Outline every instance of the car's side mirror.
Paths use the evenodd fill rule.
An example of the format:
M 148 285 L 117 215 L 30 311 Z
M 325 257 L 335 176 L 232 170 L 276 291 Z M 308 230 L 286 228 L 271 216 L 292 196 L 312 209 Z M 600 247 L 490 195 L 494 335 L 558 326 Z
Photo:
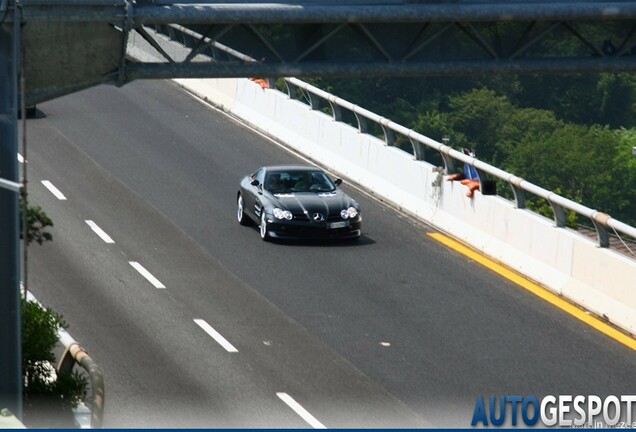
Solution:
M 257 179 L 253 179 L 255 180 L 252 180 L 250 184 L 254 186 L 258 186 L 259 185 L 259 181 Z
M 340 186 L 342 183 L 343 182 L 342 179 L 338 178 L 333 182 L 338 186 Z

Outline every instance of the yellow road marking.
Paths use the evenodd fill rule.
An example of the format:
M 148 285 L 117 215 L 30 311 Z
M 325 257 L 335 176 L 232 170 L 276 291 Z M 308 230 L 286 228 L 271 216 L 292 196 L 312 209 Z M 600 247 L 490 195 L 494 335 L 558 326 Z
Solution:
M 636 351 L 636 340 L 618 330 L 594 316 L 589 314 L 555 294 L 523 277 L 517 273 L 502 265 L 482 255 L 476 251 L 440 233 L 426 233 L 431 237 L 439 242 L 477 262 L 534 294 L 583 322 L 604 334 L 630 348 Z

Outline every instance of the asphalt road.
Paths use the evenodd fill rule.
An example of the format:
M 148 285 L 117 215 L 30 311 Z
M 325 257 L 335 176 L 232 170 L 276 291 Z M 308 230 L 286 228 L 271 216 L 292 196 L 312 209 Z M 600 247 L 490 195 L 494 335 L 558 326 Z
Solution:
M 476 396 L 495 394 L 633 394 L 636 387 L 636 353 L 472 261 L 448 249 L 425 234 L 433 229 L 413 220 L 346 183 L 342 187 L 362 204 L 363 236 L 357 244 L 262 243 L 255 228 L 239 226 L 235 218 L 235 197 L 239 178 L 265 164 L 299 162 L 298 157 L 184 93 L 171 82 L 145 81 L 119 88 L 98 87 L 39 105 L 39 117 L 27 122 L 30 203 L 42 206 L 54 221 L 53 242 L 29 247 L 29 286 L 39 300 L 64 315 L 72 334 L 104 369 L 106 381 L 105 427 L 239 427 L 262 428 L 299 427 L 469 427 Z M 67 199 L 60 200 L 40 182 L 48 179 Z M 115 243 L 106 243 L 86 221 L 96 223 Z M 196 320 L 203 320 L 225 339 L 215 339 Z M 141 264 L 156 280 L 148 280 L 131 263 Z

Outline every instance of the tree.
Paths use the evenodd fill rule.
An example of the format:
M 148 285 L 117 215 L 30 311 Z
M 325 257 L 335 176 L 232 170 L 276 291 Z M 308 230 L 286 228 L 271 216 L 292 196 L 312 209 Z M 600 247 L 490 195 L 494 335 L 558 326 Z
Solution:
M 480 159 L 493 162 L 502 159 L 497 153 L 497 149 L 494 143 L 498 141 L 498 136 L 508 117 L 515 108 L 505 96 L 500 96 L 490 89 L 481 88 L 451 98 L 449 102 L 450 111 L 448 116 L 451 128 L 466 137 L 468 141 L 465 145 L 474 149 Z
M 633 106 L 636 101 L 636 90 L 634 87 L 634 78 L 629 74 L 601 74 L 597 83 L 596 90 L 599 94 L 598 123 L 605 124 L 615 127 L 633 127 L 636 119 Z
M 509 112 L 505 118 L 501 127 L 494 138 L 495 140 L 492 144 L 495 149 L 495 158 L 489 162 L 494 165 L 502 167 L 506 170 L 507 162 L 517 150 L 518 146 L 522 143 L 534 137 L 554 132 L 556 130 L 563 127 L 564 123 L 556 119 L 554 113 L 550 111 L 531 108 L 515 108 Z
M 615 163 L 618 156 L 619 138 L 615 132 L 606 127 L 594 126 L 590 127 L 579 125 L 566 124 L 557 129 L 533 136 L 526 137 L 509 160 L 509 169 L 524 178 L 549 190 L 560 190 L 562 195 L 572 200 L 592 208 L 600 209 L 617 217 L 621 214 L 620 205 L 624 185 L 617 183 L 615 179 L 617 170 Z
M 451 127 L 451 122 L 447 113 L 442 113 L 438 111 L 428 111 L 418 115 L 416 119 L 412 124 L 412 129 L 426 136 L 441 142 L 445 136 L 452 137 L 452 145 L 462 145 L 468 142 L 465 136 Z

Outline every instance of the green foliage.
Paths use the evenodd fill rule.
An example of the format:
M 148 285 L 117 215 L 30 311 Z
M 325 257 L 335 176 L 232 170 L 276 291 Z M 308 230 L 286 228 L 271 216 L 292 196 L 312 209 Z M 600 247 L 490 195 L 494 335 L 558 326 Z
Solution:
M 427 111 L 417 116 L 416 120 L 412 123 L 412 129 L 424 135 L 442 142 L 445 137 L 452 137 L 453 141 L 452 145 L 461 145 L 468 140 L 460 133 L 452 129 L 450 120 L 448 114 L 435 111 Z
M 563 196 L 588 206 L 600 209 L 611 214 L 623 214 L 624 199 L 629 191 L 622 185 L 616 183 L 617 170 L 624 169 L 625 163 L 617 165 L 621 160 L 618 153 L 620 140 L 618 134 L 606 127 L 594 126 L 590 127 L 578 125 L 567 124 L 562 127 L 539 135 L 526 137 L 508 161 L 510 170 L 534 183 L 551 190 L 559 190 Z
M 22 310 L 22 364 L 24 383 L 24 403 L 27 413 L 29 407 L 41 402 L 58 407 L 61 412 L 76 407 L 85 395 L 87 384 L 86 379 L 77 372 L 55 375 L 51 366 L 55 361 L 54 349 L 58 340 L 57 330 L 68 327 L 61 315 L 36 303 L 23 299 L 21 304 Z
M 618 127 L 633 125 L 635 120 L 634 115 L 633 106 L 636 101 L 636 88 L 632 75 L 626 74 L 602 74 L 597 82 L 596 89 L 599 96 L 598 117 L 598 123 Z
M 550 133 L 564 126 L 562 121 L 557 120 L 554 114 L 550 111 L 531 108 L 522 108 L 512 107 L 510 112 L 504 118 L 501 128 L 495 132 L 496 140 L 493 144 L 497 157 L 492 157 L 491 162 L 498 165 L 505 165 L 508 160 L 515 154 L 519 146 L 524 142 L 544 133 Z
M 45 241 L 52 241 L 52 234 L 46 231 L 47 228 L 53 226 L 53 222 L 43 210 L 38 206 L 27 206 L 27 243 L 29 244 L 34 241 L 41 245 Z M 24 234 L 23 223 L 24 202 L 22 198 L 20 198 L 20 238 L 22 239 Z
M 451 98 L 449 102 L 449 118 L 451 128 L 459 132 L 469 140 L 465 143 L 454 143 L 474 149 L 481 159 L 493 161 L 497 159 L 497 147 L 489 144 L 497 140 L 498 131 L 502 128 L 513 109 L 512 105 L 506 97 L 496 95 L 494 91 L 486 89 L 477 89 Z

